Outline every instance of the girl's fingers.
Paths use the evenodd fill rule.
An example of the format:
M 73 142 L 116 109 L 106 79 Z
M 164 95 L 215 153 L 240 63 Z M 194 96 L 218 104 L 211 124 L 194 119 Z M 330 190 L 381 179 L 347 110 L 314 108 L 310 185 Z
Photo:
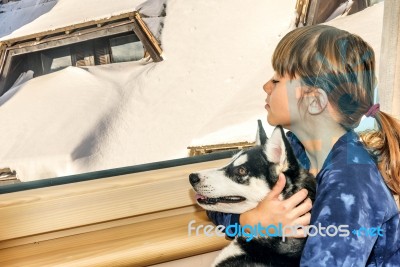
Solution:
M 304 202 L 297 206 L 298 207 L 293 208 L 293 210 L 288 213 L 290 214 L 288 214 L 290 218 L 297 218 L 307 213 L 311 210 L 312 206 L 312 202 L 310 198 L 307 198 Z
M 296 225 L 303 226 L 308 226 L 310 223 L 311 218 L 311 214 L 309 212 L 300 217 L 296 219 L 293 223 L 294 226 L 298 226 Z
M 286 209 L 288 210 L 292 210 L 307 198 L 308 192 L 306 189 L 303 189 L 293 195 L 289 198 L 285 200 L 284 199 Z

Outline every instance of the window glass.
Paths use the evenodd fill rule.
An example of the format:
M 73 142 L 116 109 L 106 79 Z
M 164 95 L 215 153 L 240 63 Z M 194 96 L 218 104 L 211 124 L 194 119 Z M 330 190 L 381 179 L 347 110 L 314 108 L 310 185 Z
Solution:
M 113 63 L 119 62 L 134 61 L 139 60 L 143 57 L 144 53 L 144 49 L 142 44 L 136 35 L 132 34 L 131 35 L 123 36 L 110 39 L 110 43 L 112 59 Z
M 44 74 L 53 72 L 64 68 L 70 66 L 72 66 L 72 61 L 71 57 L 70 48 L 68 47 L 59 47 L 61 48 L 52 49 L 45 51 L 44 50 L 41 54 L 41 59 L 42 63 L 43 71 Z

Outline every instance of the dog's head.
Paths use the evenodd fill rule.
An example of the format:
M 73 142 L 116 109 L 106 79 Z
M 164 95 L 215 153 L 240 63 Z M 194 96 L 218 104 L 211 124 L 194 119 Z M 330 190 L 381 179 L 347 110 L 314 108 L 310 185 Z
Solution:
M 255 207 L 266 195 L 273 187 L 277 181 L 279 173 L 284 172 L 286 176 L 288 187 L 288 180 L 292 177 L 299 176 L 300 167 L 282 128 L 279 126 L 275 128 L 270 138 L 268 139 L 262 126 L 261 121 L 259 121 L 258 126 L 256 146 L 249 149 L 238 152 L 227 165 L 221 168 L 211 169 L 189 174 L 189 180 L 191 184 L 196 192 L 196 199 L 199 205 L 205 209 L 231 213 L 242 213 Z

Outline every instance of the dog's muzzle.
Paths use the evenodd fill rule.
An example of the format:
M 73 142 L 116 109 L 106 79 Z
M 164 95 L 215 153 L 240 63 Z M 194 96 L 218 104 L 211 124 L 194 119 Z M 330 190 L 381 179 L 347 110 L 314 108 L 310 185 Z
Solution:
M 191 173 L 189 176 L 189 180 L 192 186 L 194 186 L 198 183 L 200 182 L 200 178 L 197 173 Z
M 246 200 L 246 198 L 239 196 L 233 196 L 213 197 L 208 197 L 197 193 L 195 197 L 196 197 L 196 201 L 200 204 L 209 205 L 211 205 L 219 203 L 237 203 Z M 199 182 L 200 182 L 200 178 L 198 174 L 197 173 L 193 173 L 189 175 L 189 180 L 194 189 Z

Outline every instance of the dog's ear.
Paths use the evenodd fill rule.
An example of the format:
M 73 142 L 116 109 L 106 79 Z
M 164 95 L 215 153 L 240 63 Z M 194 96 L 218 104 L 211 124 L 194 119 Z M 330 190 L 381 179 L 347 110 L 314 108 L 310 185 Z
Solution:
M 279 165 L 280 167 L 278 171 L 283 172 L 290 168 L 293 169 L 293 168 L 298 169 L 298 163 L 295 157 L 291 146 L 281 126 L 277 126 L 274 130 L 271 136 L 268 140 L 266 147 L 265 147 L 267 158 L 269 161 Z
M 263 127 L 262 124 L 261 120 L 258 120 L 258 126 L 256 138 L 256 145 L 259 145 L 263 146 L 265 145 L 267 140 L 267 136 Z
M 283 139 L 285 138 L 284 135 L 283 129 L 279 126 L 274 129 L 274 130 L 270 138 L 269 137 L 268 143 L 266 147 L 266 151 L 267 157 L 269 161 L 278 164 L 283 164 L 285 163 L 287 158 L 286 153 L 286 147 Z

